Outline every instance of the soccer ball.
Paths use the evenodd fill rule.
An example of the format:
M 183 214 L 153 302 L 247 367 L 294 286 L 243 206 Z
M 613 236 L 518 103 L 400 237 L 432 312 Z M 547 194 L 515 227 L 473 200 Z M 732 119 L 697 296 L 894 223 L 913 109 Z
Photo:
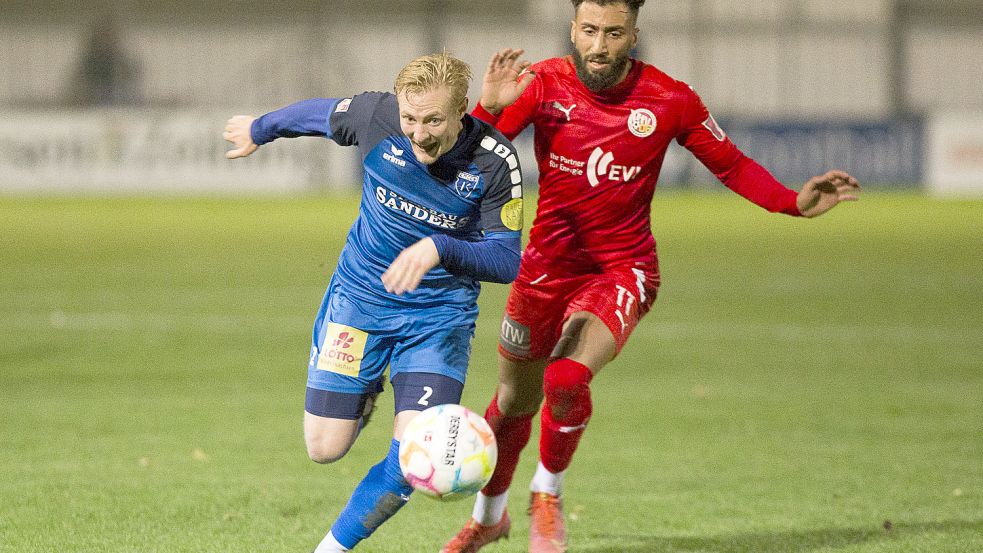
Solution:
M 445 404 L 428 408 L 417 415 L 406 427 L 399 447 L 399 460 L 401 471 L 410 485 L 424 494 L 442 500 L 459 499 L 476 493 L 490 480 L 497 460 L 497 447 L 492 430 L 483 417 L 458 404 Z

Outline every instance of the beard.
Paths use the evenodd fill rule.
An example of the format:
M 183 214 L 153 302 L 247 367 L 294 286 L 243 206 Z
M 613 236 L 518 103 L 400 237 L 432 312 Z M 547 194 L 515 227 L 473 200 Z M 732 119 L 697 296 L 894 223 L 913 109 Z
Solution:
M 595 55 L 583 57 L 579 52 L 574 52 L 574 59 L 577 76 L 588 89 L 595 92 L 608 88 L 616 84 L 623 74 L 625 69 L 630 62 L 627 53 L 616 57 Z M 588 61 L 608 62 L 608 66 L 602 70 L 594 71 L 587 66 Z

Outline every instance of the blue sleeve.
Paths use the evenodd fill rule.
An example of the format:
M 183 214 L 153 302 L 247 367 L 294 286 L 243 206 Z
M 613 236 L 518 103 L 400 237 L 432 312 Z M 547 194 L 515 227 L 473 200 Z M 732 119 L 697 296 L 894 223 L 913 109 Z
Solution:
M 277 138 L 290 138 L 302 136 L 321 136 L 328 137 L 332 135 L 330 117 L 339 99 L 308 99 L 266 114 L 256 119 L 251 125 L 251 134 L 254 144 L 262 145 L 270 142 Z
M 458 239 L 446 234 L 436 234 L 431 237 L 437 248 L 443 267 L 453 274 L 472 277 L 478 280 L 499 283 L 511 283 L 518 274 L 521 252 L 521 232 L 498 232 L 486 234 L 482 240 L 474 242 Z

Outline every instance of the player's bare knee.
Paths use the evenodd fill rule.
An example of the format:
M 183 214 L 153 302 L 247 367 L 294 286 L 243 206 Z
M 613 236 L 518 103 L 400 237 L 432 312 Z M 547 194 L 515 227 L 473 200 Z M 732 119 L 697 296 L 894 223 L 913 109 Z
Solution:
M 303 427 L 303 431 L 307 452 L 311 460 L 323 464 L 335 462 L 345 456 L 359 434 L 359 418 L 350 418 L 351 412 L 339 417 L 325 416 L 313 414 L 309 409 L 305 408 Z
M 328 439 L 309 439 L 307 441 L 307 451 L 310 459 L 316 463 L 323 464 L 329 464 L 337 461 L 343 458 L 347 454 L 351 444 L 339 442 Z
M 305 413 L 304 437 L 309 458 L 313 461 L 322 464 L 332 463 L 344 457 L 354 442 L 358 434 L 357 421 L 323 419 Z

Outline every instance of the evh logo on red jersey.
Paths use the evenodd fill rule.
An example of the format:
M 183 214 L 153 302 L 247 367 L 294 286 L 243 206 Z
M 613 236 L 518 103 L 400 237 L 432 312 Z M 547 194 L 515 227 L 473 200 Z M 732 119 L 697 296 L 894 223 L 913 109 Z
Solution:
M 633 166 L 619 165 L 614 163 L 614 155 L 610 152 L 606 152 L 598 147 L 593 150 L 587 162 L 587 175 L 589 183 L 592 187 L 596 187 L 600 182 L 602 177 L 606 177 L 608 181 L 615 182 L 627 182 L 638 176 L 641 172 L 641 166 Z

